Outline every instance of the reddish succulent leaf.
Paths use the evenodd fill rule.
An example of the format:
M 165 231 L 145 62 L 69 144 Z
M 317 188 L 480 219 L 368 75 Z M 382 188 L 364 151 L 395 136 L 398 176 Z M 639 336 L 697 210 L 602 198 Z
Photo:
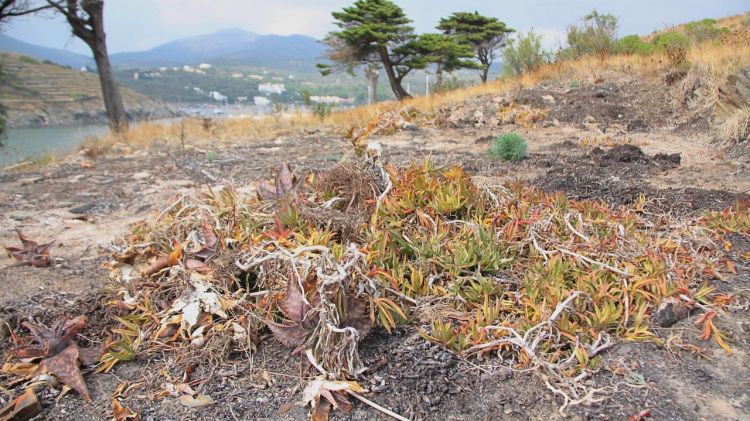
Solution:
M 187 259 L 185 262 L 185 268 L 189 270 L 194 270 L 201 273 L 206 273 L 210 271 L 210 269 L 206 263 L 200 260 L 194 259 Z
M 302 345 L 310 331 L 299 324 L 289 324 L 291 325 L 280 324 L 270 321 L 265 322 L 277 340 L 286 346 L 296 348 Z
M 213 249 L 217 247 L 219 241 L 214 231 L 211 227 L 208 222 L 204 220 L 203 223 L 203 234 L 206 248 Z
M 103 354 L 106 348 L 103 343 L 102 345 L 88 348 L 78 348 L 78 357 L 81 364 L 86 367 L 95 365 Z
M 307 312 L 309 311 L 310 307 L 305 300 L 304 293 L 300 288 L 296 281 L 290 278 L 288 282 L 287 295 L 284 301 L 280 305 L 280 307 L 285 316 L 290 320 L 298 323 L 302 322 Z
M 277 170 L 274 183 L 262 183 L 258 185 L 257 190 L 258 196 L 263 200 L 277 200 L 283 198 L 294 191 L 296 187 L 294 178 L 287 164 L 286 163 L 282 163 Z
M 12 247 L 5 247 L 6 251 L 16 260 L 15 266 L 32 266 L 41 267 L 48 266 L 51 262 L 49 254 L 49 249 L 56 241 L 52 241 L 44 244 L 40 244 L 25 237 L 20 230 L 16 229 L 19 238 L 22 244 L 22 248 Z
M 286 163 L 282 163 L 279 168 L 277 173 L 275 185 L 276 189 L 276 193 L 277 197 L 282 197 L 289 193 L 293 188 L 294 184 L 292 175 L 290 169 Z
M 41 364 L 44 367 L 53 375 L 58 378 L 61 382 L 70 387 L 81 395 L 86 401 L 91 402 L 91 397 L 79 368 L 79 356 L 77 344 L 71 343 L 64 351 L 50 358 L 44 360 Z
M 54 322 L 51 328 L 42 325 L 29 322 L 23 322 L 22 325 L 30 331 L 32 340 L 36 345 L 25 347 L 18 350 L 17 354 L 19 358 L 28 358 L 53 356 L 61 352 L 71 343 L 73 338 L 86 326 L 86 320 L 83 316 L 72 319 L 64 317 Z
M 0 408 L 0 420 L 5 421 L 25 421 L 36 417 L 41 411 L 41 406 L 33 389 L 29 388 L 22 394 L 2 408 Z

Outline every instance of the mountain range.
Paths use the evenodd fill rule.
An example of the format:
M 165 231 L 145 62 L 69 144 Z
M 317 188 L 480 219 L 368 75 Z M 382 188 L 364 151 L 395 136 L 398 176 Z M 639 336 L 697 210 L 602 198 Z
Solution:
M 47 60 L 59 64 L 72 67 L 78 69 L 85 65 L 91 66 L 94 63 L 92 58 L 84 55 L 71 52 L 63 49 L 49 48 L 28 43 L 0 33 L 0 50 L 32 57 L 41 60 Z
M 116 53 L 109 55 L 114 68 L 151 68 L 165 66 L 195 65 L 204 62 L 216 65 L 267 67 L 282 70 L 315 71 L 315 64 L 323 54 L 325 47 L 314 38 L 303 35 L 262 35 L 241 29 L 233 28 L 207 34 L 184 38 L 160 45 L 145 51 Z M 74 53 L 64 50 L 33 45 L 0 33 L 0 49 L 77 68 L 86 65 L 91 65 L 92 59 L 84 55 Z

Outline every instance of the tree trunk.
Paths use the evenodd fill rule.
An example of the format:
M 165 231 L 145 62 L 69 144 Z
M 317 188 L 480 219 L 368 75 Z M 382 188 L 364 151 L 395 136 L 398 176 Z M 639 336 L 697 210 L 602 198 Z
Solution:
M 365 68 L 365 75 L 368 81 L 368 86 L 369 104 L 376 104 L 378 100 L 377 97 L 377 86 L 379 75 L 377 68 L 374 65 L 370 64 Z
M 127 131 L 128 127 L 127 116 L 119 90 L 115 82 L 107 50 L 103 19 L 104 0 L 67 0 L 67 6 L 63 6 L 58 3 L 48 0 L 49 4 L 53 6 L 65 16 L 71 26 L 73 34 L 87 44 L 91 50 L 97 67 L 101 88 L 102 96 L 106 111 L 110 128 L 113 132 L 120 132 Z M 77 10 L 79 6 L 88 17 L 82 17 Z
M 487 82 L 488 75 L 489 69 L 489 65 L 484 65 L 480 74 L 480 77 L 483 84 Z
M 102 41 L 96 48 L 92 48 L 98 71 L 102 94 L 103 99 L 109 123 L 110 129 L 116 132 L 120 132 L 127 131 L 128 127 L 127 115 L 124 106 L 119 90 L 115 82 L 111 66 L 105 45 Z
M 380 52 L 379 50 L 380 57 L 389 80 L 390 85 L 395 96 L 397 100 L 402 100 L 407 98 L 411 98 L 411 96 L 401 85 L 401 79 L 396 76 L 394 68 L 392 64 L 386 47 L 381 47 Z

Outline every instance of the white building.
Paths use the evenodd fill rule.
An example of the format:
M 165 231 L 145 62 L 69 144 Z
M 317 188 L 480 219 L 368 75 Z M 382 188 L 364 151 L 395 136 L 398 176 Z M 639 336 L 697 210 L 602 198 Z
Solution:
M 198 66 L 199 69 L 206 70 L 210 69 L 212 66 L 211 64 L 205 63 L 200 63 Z
M 259 106 L 263 106 L 270 105 L 271 101 L 266 97 L 260 96 L 255 96 L 253 99 L 255 105 Z
M 191 73 L 195 73 L 196 71 L 196 70 L 193 66 L 185 65 L 182 67 L 182 71 L 184 72 Z
M 264 79 L 263 76 L 255 74 L 252 74 L 248 76 L 249 79 L 258 80 L 262 80 Z
M 231 73 L 231 77 L 234 78 L 243 78 L 244 76 L 244 74 L 237 72 L 233 72 L 235 73 Z
M 334 96 L 310 96 L 310 100 L 315 103 L 334 104 L 354 104 L 354 98 L 345 98 Z
M 263 83 L 258 85 L 258 89 L 261 93 L 270 94 L 281 94 L 286 91 L 284 84 Z
M 223 102 L 227 100 L 227 97 L 224 95 L 217 91 L 213 91 L 209 92 L 209 97 L 216 101 L 221 102 Z

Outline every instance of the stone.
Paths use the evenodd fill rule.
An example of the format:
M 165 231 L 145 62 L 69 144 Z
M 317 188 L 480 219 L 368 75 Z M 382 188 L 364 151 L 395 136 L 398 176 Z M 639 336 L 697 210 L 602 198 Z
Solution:
M 147 179 L 151 177 L 151 174 L 148 172 L 137 172 L 131 176 L 131 179 L 136 180 L 143 180 Z
M 541 98 L 544 102 L 550 104 L 554 104 L 556 103 L 555 98 L 551 95 L 543 95 Z
M 688 317 L 690 310 L 684 302 L 674 297 L 663 299 L 659 305 L 654 318 L 654 322 L 661 327 L 670 327 L 682 320 Z

